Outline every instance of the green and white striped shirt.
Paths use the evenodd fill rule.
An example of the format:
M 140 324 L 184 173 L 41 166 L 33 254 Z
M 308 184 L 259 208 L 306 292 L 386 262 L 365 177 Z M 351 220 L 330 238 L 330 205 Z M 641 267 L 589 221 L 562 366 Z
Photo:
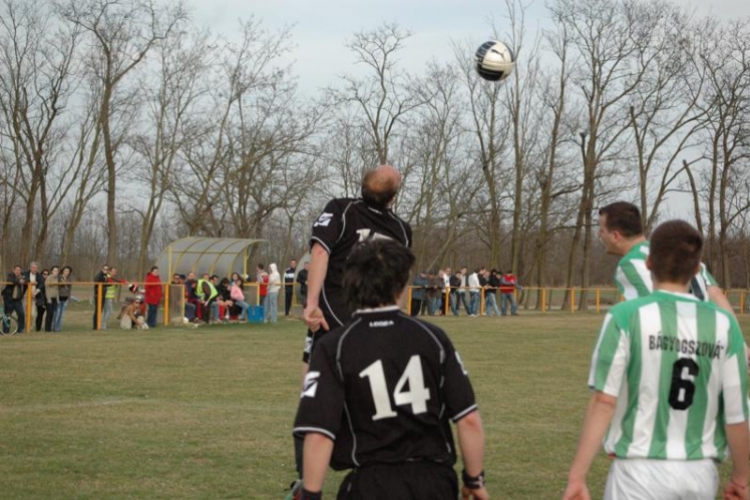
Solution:
M 615 281 L 620 293 L 626 301 L 649 295 L 653 290 L 653 285 L 650 273 L 646 266 L 646 259 L 649 254 L 649 242 L 645 241 L 634 246 L 627 254 L 622 257 L 617 266 L 615 273 Z
M 618 263 L 615 273 L 615 282 L 620 293 L 626 301 L 651 294 L 653 290 L 653 284 L 650 272 L 646 266 L 646 261 L 650 248 L 648 240 L 634 246 Z M 709 301 L 708 286 L 718 286 L 717 282 L 702 262 L 699 272 L 691 282 L 691 287 L 697 287 L 698 291 L 691 288 L 692 293 L 705 301 Z
M 693 295 L 672 293 L 658 290 L 651 295 L 618 304 L 607 314 L 594 351 L 589 378 L 589 387 L 617 398 L 616 410 L 603 444 L 606 452 L 621 458 L 637 458 L 687 460 L 710 458 L 721 460 L 726 454 L 727 440 L 723 424 L 735 424 L 748 420 L 747 379 L 744 340 L 738 324 L 732 316 L 711 303 L 698 301 Z

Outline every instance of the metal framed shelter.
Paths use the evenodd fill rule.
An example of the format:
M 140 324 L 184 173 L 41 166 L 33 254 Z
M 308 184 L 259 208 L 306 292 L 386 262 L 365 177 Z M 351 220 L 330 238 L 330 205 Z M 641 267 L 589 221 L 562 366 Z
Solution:
M 186 274 L 191 271 L 199 275 L 203 273 L 216 274 L 220 276 L 228 276 L 233 272 L 241 272 L 243 276 L 247 276 L 247 263 L 251 247 L 268 241 L 267 240 L 251 239 L 219 238 L 189 237 L 174 241 L 165 249 L 161 252 L 157 260 L 157 266 L 162 270 L 161 275 L 168 279 L 175 273 Z

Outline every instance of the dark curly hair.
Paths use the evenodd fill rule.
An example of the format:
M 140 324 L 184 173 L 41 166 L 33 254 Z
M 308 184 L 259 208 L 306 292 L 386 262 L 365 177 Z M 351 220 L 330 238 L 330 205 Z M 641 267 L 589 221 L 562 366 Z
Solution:
M 381 239 L 367 241 L 357 245 L 349 256 L 345 268 L 343 280 L 343 287 L 349 308 L 353 310 L 394 304 L 398 296 L 406 286 L 409 281 L 410 271 L 415 261 L 415 257 L 408 248 L 393 240 Z

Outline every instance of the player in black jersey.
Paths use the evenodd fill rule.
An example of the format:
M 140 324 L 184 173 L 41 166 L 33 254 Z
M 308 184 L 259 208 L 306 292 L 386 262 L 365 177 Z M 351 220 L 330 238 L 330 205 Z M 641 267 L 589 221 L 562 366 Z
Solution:
M 311 249 L 311 258 L 308 276 L 308 294 L 304 317 L 309 330 L 316 332 L 320 329 L 318 336 L 333 328 L 343 325 L 351 315 L 342 292 L 342 280 L 345 263 L 352 249 L 358 242 L 374 239 L 392 239 L 407 247 L 411 246 L 412 231 L 409 225 L 393 213 L 391 208 L 401 184 L 401 175 L 393 166 L 383 165 L 366 173 L 362 181 L 361 198 L 343 198 L 331 200 L 313 225 L 310 243 Z M 309 349 L 305 350 L 304 362 L 309 358 Z
M 454 468 L 456 453 L 449 422 L 455 422 L 464 464 L 464 497 L 488 498 L 483 473 L 484 435 L 471 384 L 461 360 L 447 336 L 440 328 L 402 313 L 398 305 L 404 296 L 414 258 L 409 249 L 392 241 L 378 240 L 357 245 L 347 261 L 342 285 L 350 308 L 357 309 L 347 323 L 316 341 L 302 393 L 294 430 L 295 435 L 305 435 L 302 500 L 319 498 L 328 464 L 337 469 L 354 469 L 341 484 L 338 498 L 377 499 L 455 499 L 458 494 L 458 483 Z
M 303 357 L 303 379 L 307 371 L 307 366 L 314 342 L 329 330 L 343 325 L 351 317 L 351 309 L 347 306 L 342 287 L 342 282 L 345 263 L 353 247 L 361 241 L 387 239 L 396 241 L 407 247 L 411 246 L 412 233 L 409 225 L 393 213 L 392 207 L 401 184 L 401 175 L 393 166 L 382 165 L 365 173 L 361 188 L 362 198 L 343 198 L 331 200 L 313 225 L 310 243 L 311 249 L 311 258 L 308 272 L 307 295 L 304 317 L 308 330 Z M 298 474 L 302 474 L 302 441 L 295 438 L 295 461 Z M 292 486 L 291 498 L 300 481 L 296 481 Z

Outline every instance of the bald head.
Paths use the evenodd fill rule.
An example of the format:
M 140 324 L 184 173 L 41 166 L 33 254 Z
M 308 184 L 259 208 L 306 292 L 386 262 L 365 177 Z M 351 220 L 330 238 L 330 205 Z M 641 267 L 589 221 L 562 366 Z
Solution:
M 367 171 L 364 176 L 361 189 L 363 199 L 369 204 L 381 208 L 388 208 L 395 198 L 401 184 L 401 174 L 393 166 L 387 165 L 381 165 L 376 168 Z

